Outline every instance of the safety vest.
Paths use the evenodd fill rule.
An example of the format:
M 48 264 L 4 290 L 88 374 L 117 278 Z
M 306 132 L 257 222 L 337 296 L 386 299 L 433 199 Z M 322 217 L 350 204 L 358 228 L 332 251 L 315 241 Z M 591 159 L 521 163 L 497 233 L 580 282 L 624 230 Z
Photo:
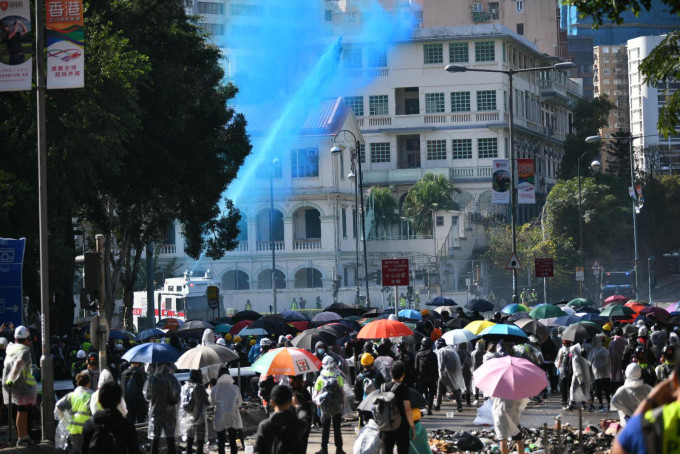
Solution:
M 252 308 L 252 304 L 249 302 L 248 301 L 245 305 L 245 310 L 251 310 Z
M 400 307 L 405 308 L 406 308 L 406 299 L 403 297 L 401 297 L 400 300 Z
M 642 430 L 647 450 L 649 454 L 670 454 L 680 451 L 680 434 L 678 431 L 680 428 L 680 402 L 676 401 L 669 404 L 646 412 L 642 421 Z
M 67 429 L 70 433 L 74 435 L 82 433 L 84 424 L 91 418 L 90 407 L 90 402 L 92 391 L 85 388 L 80 387 L 69 394 L 67 398 L 71 409 L 71 417 Z
M 298 305 L 296 301 L 294 300 L 291 304 L 291 310 L 296 310 L 298 309 Z

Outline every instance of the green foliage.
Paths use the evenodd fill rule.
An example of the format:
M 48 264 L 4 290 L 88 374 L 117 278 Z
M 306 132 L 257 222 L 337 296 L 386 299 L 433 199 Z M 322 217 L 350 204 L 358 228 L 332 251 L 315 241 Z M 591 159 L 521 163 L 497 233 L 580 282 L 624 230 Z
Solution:
M 398 223 L 400 219 L 398 212 L 398 204 L 388 187 L 371 187 L 370 192 L 373 204 L 374 215 L 376 230 L 384 232 L 394 225 Z
M 620 130 L 613 135 L 618 139 L 603 141 L 601 146 L 608 151 L 611 161 L 607 169 L 607 173 L 615 175 L 621 178 L 630 179 L 630 140 L 627 139 L 630 137 L 630 131 Z
M 582 17 L 589 15 L 593 17 L 595 25 L 601 25 L 607 20 L 612 23 L 620 24 L 624 23 L 621 15 L 630 9 L 637 17 L 643 9 L 649 10 L 652 5 L 652 0 L 567 0 L 568 3 L 577 7 L 580 12 Z M 662 2 L 670 8 L 671 14 L 680 14 L 680 0 L 662 0 Z
M 453 193 L 460 191 L 444 176 L 431 173 L 426 173 L 409 189 L 403 204 L 403 212 L 409 218 L 415 230 L 422 234 L 431 234 L 433 229 L 432 218 L 432 210 L 453 210 L 457 209 L 457 205 L 453 199 Z

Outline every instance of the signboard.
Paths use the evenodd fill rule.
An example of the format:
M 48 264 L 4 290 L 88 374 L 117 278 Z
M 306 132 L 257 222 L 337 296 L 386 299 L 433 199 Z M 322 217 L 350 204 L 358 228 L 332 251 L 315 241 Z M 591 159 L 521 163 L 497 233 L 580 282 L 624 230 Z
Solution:
M 46 0 L 45 4 L 46 16 L 47 60 L 47 89 L 78 88 L 84 87 L 84 25 L 82 0 Z
M 594 275 L 597 276 L 599 275 L 602 270 L 602 267 L 600 266 L 598 261 L 596 260 L 592 266 L 591 269 L 592 270 Z
M 508 262 L 505 267 L 506 270 L 514 270 L 512 269 L 518 270 L 522 268 L 522 266 L 520 262 L 515 254 L 512 254 Z
M 535 176 L 534 159 L 517 159 L 518 167 L 517 204 L 536 204 L 535 193 Z
M 581 282 L 585 281 L 585 277 L 584 268 L 582 267 L 576 267 L 575 270 L 576 281 L 580 281 Z
M 208 305 L 210 309 L 214 310 L 218 308 L 219 302 L 219 288 L 216 286 L 208 286 L 206 289 L 206 296 L 208 300 Z
M 0 323 L 7 323 L 12 322 L 16 327 L 22 324 L 23 305 L 22 286 L 22 272 L 25 244 L 25 238 L 15 239 L 0 238 Z
M 553 258 L 535 258 L 535 277 L 540 278 L 554 277 L 554 265 Z
M 508 159 L 498 159 L 493 161 L 492 190 L 492 203 L 497 204 L 510 204 L 511 175 L 510 173 L 511 169 L 510 162 Z
M 0 55 L 0 91 L 20 91 L 31 90 L 32 80 L 32 31 L 30 19 L 30 0 L 18 0 L 6 1 L 0 1 L 0 22 L 2 26 L 3 39 L 0 45 L 4 48 Z
M 409 286 L 409 263 L 408 259 L 387 259 L 382 261 L 382 286 Z

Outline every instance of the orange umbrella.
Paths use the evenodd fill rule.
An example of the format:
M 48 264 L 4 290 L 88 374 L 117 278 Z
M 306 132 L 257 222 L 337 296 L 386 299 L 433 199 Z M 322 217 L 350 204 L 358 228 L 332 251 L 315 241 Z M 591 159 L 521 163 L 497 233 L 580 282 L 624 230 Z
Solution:
M 379 339 L 397 337 L 413 335 L 413 333 L 405 324 L 396 320 L 383 319 L 381 320 L 377 320 L 369 323 L 360 330 L 357 336 L 360 339 Z
M 270 351 L 260 357 L 252 364 L 251 369 L 264 375 L 288 375 L 293 376 L 321 370 L 322 365 L 320 360 L 313 354 L 303 349 L 295 348 L 279 348 Z

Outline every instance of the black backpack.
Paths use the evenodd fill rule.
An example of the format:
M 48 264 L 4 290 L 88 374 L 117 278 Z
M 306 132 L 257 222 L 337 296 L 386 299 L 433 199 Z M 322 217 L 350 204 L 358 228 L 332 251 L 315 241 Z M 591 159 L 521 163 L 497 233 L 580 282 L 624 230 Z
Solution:
M 89 447 L 89 452 L 100 454 L 118 454 L 122 452 L 126 452 L 126 450 L 120 450 L 116 436 L 110 431 L 111 427 L 103 424 L 96 424 L 95 429 L 90 440 Z

